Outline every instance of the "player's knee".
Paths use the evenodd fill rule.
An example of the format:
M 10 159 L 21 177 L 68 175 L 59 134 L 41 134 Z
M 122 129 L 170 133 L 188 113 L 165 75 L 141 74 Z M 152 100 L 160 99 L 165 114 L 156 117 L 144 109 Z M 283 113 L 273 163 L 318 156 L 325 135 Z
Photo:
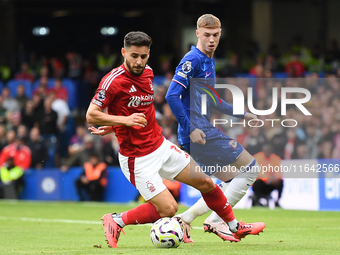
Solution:
M 211 191 L 215 188 L 215 185 L 213 181 L 209 178 L 200 178 L 202 179 L 197 179 L 197 182 L 195 188 L 204 193 L 207 193 Z
M 173 217 L 176 213 L 178 209 L 178 204 L 174 201 L 170 202 L 165 207 L 160 210 L 160 212 L 159 212 L 161 217 Z

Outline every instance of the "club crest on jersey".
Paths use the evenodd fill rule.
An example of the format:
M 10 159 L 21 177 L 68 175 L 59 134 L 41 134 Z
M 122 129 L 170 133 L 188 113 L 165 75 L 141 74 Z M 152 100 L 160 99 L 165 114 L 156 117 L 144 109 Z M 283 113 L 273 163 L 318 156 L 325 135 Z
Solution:
M 229 146 L 234 149 L 235 149 L 239 146 L 238 145 L 237 141 L 233 140 L 230 140 L 229 142 Z
M 97 96 L 98 100 L 102 101 L 105 100 L 105 90 L 101 90 L 99 91 Z
M 182 66 L 182 71 L 185 73 L 189 73 L 191 70 L 191 61 L 186 61 Z

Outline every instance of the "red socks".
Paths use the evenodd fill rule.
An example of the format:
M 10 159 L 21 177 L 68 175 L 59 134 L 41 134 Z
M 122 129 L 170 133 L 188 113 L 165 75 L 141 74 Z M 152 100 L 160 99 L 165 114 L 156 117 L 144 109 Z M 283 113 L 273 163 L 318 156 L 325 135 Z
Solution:
M 155 206 L 150 203 L 145 203 L 135 208 L 125 212 L 122 215 L 122 219 L 126 226 L 127 225 L 132 225 L 149 223 L 153 223 L 159 219 L 161 218 L 158 212 L 155 207 Z
M 217 213 L 225 222 L 229 222 L 234 220 L 235 218 L 232 208 L 227 201 L 227 199 L 220 188 L 216 185 L 214 189 L 211 192 L 207 193 L 201 193 L 204 200 L 209 208 Z

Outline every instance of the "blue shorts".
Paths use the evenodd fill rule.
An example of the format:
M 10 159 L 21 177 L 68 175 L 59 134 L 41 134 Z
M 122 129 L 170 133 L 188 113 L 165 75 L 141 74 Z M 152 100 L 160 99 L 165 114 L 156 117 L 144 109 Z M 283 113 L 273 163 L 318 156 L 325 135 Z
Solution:
M 232 139 L 226 135 L 223 134 L 218 136 L 211 139 L 207 139 L 205 145 L 190 142 L 185 144 L 181 145 L 182 149 L 188 152 L 193 159 L 202 167 L 207 166 L 219 166 L 221 167 L 229 165 L 236 161 L 239 156 L 240 156 L 244 149 L 236 140 Z M 207 170 L 206 174 L 211 175 L 217 172 L 208 172 Z

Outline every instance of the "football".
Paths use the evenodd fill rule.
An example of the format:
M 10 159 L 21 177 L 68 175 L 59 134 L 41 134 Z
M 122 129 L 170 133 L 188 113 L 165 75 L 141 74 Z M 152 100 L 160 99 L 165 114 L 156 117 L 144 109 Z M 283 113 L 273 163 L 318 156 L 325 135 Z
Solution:
M 151 229 L 150 234 L 151 240 L 155 247 L 160 248 L 177 248 L 183 240 L 183 236 L 184 236 L 183 230 L 181 226 L 176 219 L 166 217 L 158 220 L 154 223 Z

